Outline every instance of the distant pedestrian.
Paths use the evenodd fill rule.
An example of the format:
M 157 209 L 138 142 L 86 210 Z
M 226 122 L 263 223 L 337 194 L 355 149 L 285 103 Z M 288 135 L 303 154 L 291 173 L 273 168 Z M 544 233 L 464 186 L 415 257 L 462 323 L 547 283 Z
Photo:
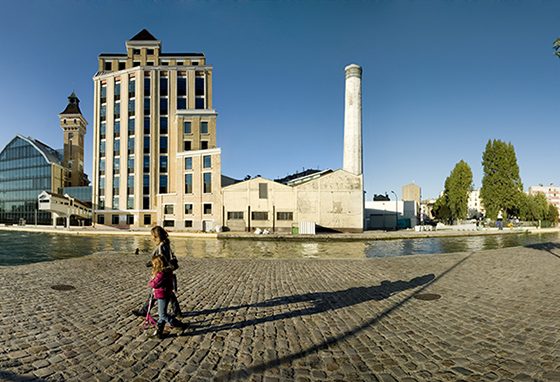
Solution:
M 503 230 L 503 217 L 501 209 L 498 213 L 497 218 L 496 224 L 499 230 Z
M 152 277 L 148 284 L 153 290 L 153 295 L 156 300 L 157 298 L 158 312 L 158 318 L 156 335 L 161 339 L 163 338 L 163 334 L 165 323 L 167 323 L 172 326 L 179 326 L 180 322 L 168 315 L 167 310 L 171 295 L 173 295 L 173 273 L 169 268 L 165 266 L 163 257 L 158 255 L 154 255 L 151 260 L 152 268 Z
M 180 316 L 182 315 L 179 303 L 178 302 L 176 294 L 177 290 L 177 281 L 176 276 L 173 272 L 179 267 L 177 259 L 173 253 L 171 247 L 168 233 L 160 226 L 154 226 L 151 230 L 152 239 L 157 245 L 151 255 L 152 256 L 161 256 L 165 267 L 172 271 L 172 279 L 173 286 L 172 290 L 173 292 L 170 297 L 171 308 L 174 316 Z M 146 316 L 149 304 L 149 300 L 144 303 L 141 309 L 132 311 L 133 314 L 137 316 Z M 150 261 L 146 264 L 147 268 L 152 266 L 152 262 Z M 150 299 L 154 297 L 151 295 Z

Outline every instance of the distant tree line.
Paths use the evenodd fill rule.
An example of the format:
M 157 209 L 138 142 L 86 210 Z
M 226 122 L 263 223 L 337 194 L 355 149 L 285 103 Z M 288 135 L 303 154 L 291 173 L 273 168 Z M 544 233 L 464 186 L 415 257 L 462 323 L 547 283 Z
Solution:
M 501 210 L 503 217 L 513 217 L 528 221 L 538 221 L 558 224 L 558 211 L 556 207 L 548 202 L 544 194 L 528 195 L 523 192 L 523 186 L 520 176 L 515 151 L 513 145 L 499 140 L 489 140 L 482 156 L 483 176 L 480 196 L 486 211 L 486 217 L 495 220 Z M 433 211 L 436 219 L 449 224 L 454 224 L 457 220 L 468 218 L 468 200 L 469 194 L 472 189 L 472 172 L 470 166 L 461 159 L 456 165 L 445 182 L 443 194 L 436 201 Z

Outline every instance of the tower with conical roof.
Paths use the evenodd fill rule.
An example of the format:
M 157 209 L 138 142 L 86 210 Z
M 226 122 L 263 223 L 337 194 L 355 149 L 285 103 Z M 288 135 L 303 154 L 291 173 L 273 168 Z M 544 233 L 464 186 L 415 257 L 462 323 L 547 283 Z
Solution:
M 79 99 L 73 91 L 68 98 L 68 104 L 64 110 L 59 115 L 60 125 L 64 133 L 64 154 L 63 165 L 67 170 L 64 183 L 64 186 L 88 186 L 88 182 L 87 177 L 84 173 L 84 137 L 86 133 L 87 122 L 84 118 L 79 107 Z

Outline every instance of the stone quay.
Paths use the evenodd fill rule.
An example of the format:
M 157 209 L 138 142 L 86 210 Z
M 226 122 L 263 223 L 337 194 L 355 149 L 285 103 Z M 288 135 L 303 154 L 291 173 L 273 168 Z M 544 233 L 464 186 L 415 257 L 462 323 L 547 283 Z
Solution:
M 560 242 L 537 245 L 464 253 L 355 260 L 209 259 L 181 258 L 177 275 L 179 282 L 178 296 L 185 314 L 181 320 L 189 325 L 182 329 L 168 328 L 166 339 L 159 340 L 142 327 L 142 319 L 131 314 L 147 297 L 149 272 L 145 266 L 147 255 L 123 254 L 119 256 L 105 254 L 18 266 L 0 267 L 0 345 L 0 381 L 369 381 L 560 381 Z

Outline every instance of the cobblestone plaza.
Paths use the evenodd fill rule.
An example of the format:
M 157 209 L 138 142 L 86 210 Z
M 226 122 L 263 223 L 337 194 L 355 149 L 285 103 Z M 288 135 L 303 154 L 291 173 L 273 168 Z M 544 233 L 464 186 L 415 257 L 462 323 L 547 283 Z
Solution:
M 560 381 L 560 341 L 559 329 L 560 286 L 556 279 L 560 268 L 560 244 L 551 243 L 477 252 L 360 260 L 202 259 L 183 258 L 178 273 L 179 295 L 188 325 L 184 330 L 171 329 L 164 340 L 157 340 L 142 330 L 142 320 L 129 314 L 147 295 L 146 257 L 139 255 L 95 255 L 72 259 L 0 268 L 2 301 L 0 312 L 0 380 L 15 381 L 45 380 L 198 381 L 229 380 L 278 381 Z M 70 285 L 73 290 L 55 290 L 56 285 Z

